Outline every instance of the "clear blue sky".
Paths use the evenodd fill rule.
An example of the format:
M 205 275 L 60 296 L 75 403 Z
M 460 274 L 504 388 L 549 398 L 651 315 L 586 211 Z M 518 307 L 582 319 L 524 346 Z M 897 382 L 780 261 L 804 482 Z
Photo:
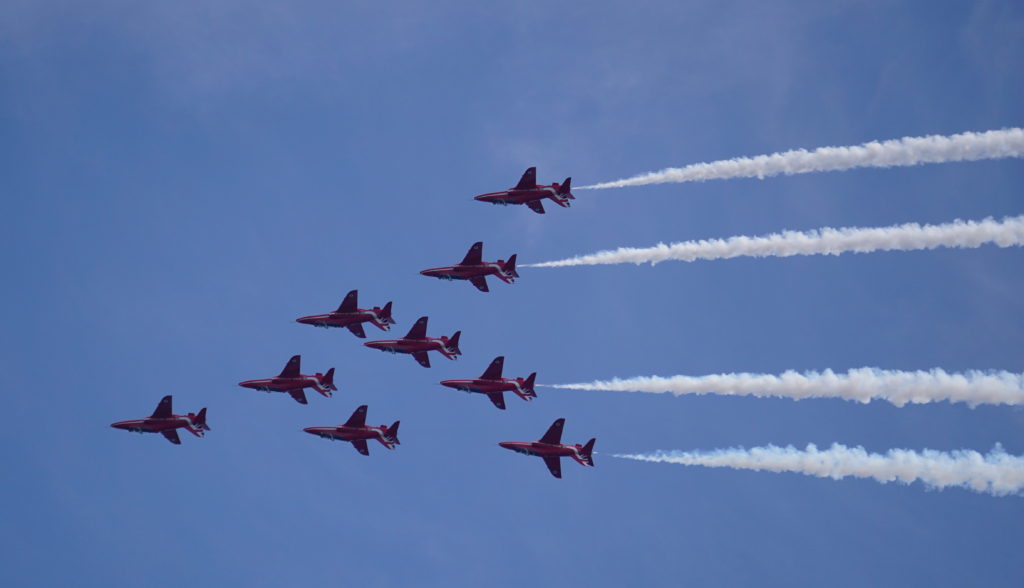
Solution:
M 691 398 L 543 389 L 530 405 L 510 397 L 507 411 L 435 384 L 442 379 L 477 376 L 500 353 L 511 376 L 537 371 L 542 385 L 623 376 L 863 367 L 1024 370 L 1024 251 L 996 249 L 528 270 L 513 287 L 492 281 L 492 293 L 423 277 L 417 270 L 456 262 L 479 239 L 488 260 L 517 252 L 524 264 L 612 247 L 826 226 L 869 226 L 1021 214 L 1023 162 L 1010 160 L 582 192 L 570 211 L 551 206 L 546 216 L 473 202 L 472 195 L 509 187 L 532 164 L 543 182 L 593 183 L 675 165 L 790 149 L 1016 126 L 1024 123 L 1024 9 L 1019 2 L 502 2 L 195 2 L 147 3 L 8 0 L 0 5 L 0 174 L 5 215 L 2 353 L 6 423 L 0 432 L 3 465 L 0 585 L 348 585 L 376 586 L 708 586 L 1021 585 L 1024 501 L 953 490 L 619 461 L 610 452 L 838 442 L 882 452 L 892 447 L 1024 451 L 1024 412 L 1003 407 L 921 406 L 709 397 Z M 399 334 L 426 313 L 434 336 L 463 329 L 462 360 L 423 369 L 412 360 L 366 349 L 349 332 L 316 330 L 293 322 L 297 316 L 330 310 L 354 287 L 368 305 L 394 300 Z M 536 439 L 556 417 L 566 417 L 566 442 L 598 437 L 595 469 L 565 463 L 563 480 L 550 477 L 540 461 L 500 449 L 497 441 Z M 209 406 L 209 436 L 173 446 L 158 436 L 135 436 L 107 427 L 112 421 L 146 416 L 166 393 L 180 412 Z M 308 371 L 337 367 L 335 398 L 311 397 L 309 406 L 240 388 L 237 381 L 274 374 L 297 352 Z M 371 457 L 301 433 L 301 427 L 336 424 L 365 402 L 371 425 L 402 419 L 402 445 L 393 453 L 373 445 Z

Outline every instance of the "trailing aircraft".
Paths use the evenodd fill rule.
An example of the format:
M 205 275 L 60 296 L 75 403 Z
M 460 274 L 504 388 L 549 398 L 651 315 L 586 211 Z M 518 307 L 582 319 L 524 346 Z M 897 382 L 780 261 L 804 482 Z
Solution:
M 441 381 L 440 385 L 470 393 L 484 393 L 497 408 L 505 411 L 504 392 L 509 391 L 514 393 L 526 401 L 530 401 L 537 396 L 534 390 L 534 383 L 536 376 L 536 372 L 532 373 L 526 378 L 503 378 L 502 373 L 504 357 L 500 356 L 494 359 L 479 379 L 453 379 Z
M 526 204 L 530 209 L 539 214 L 544 214 L 545 211 L 541 201 L 546 198 L 551 200 L 560 206 L 568 208 L 571 200 L 576 198 L 570 193 L 571 183 L 571 177 L 566 179 L 562 184 L 540 185 L 536 184 L 536 167 L 531 167 L 526 170 L 518 184 L 514 187 L 507 190 L 483 194 L 474 197 L 475 200 L 499 205 L 520 204 Z
M 325 314 L 307 316 L 296 319 L 297 322 L 323 328 L 346 328 L 359 338 L 366 338 L 362 323 L 368 322 L 385 331 L 389 331 L 391 325 L 396 324 L 391 315 L 392 303 L 390 301 L 382 308 L 376 306 L 371 309 L 363 309 L 357 307 L 358 290 L 352 290 L 346 296 L 336 311 Z
M 428 352 L 432 350 L 438 351 L 448 359 L 453 360 L 463 353 L 458 347 L 461 331 L 455 332 L 451 338 L 443 336 L 439 338 L 431 338 L 426 335 L 428 319 L 427 315 L 418 319 L 406 336 L 401 339 L 370 341 L 363 344 L 368 347 L 391 353 L 400 353 L 411 354 L 416 361 L 423 367 L 430 367 Z
M 517 255 L 513 254 L 508 261 L 499 259 L 495 262 L 482 262 L 482 242 L 476 242 L 470 248 L 462 261 L 458 265 L 426 269 L 419 272 L 423 275 L 444 280 L 468 280 L 479 290 L 485 292 L 489 291 L 486 279 L 486 275 L 494 275 L 506 283 L 513 283 L 519 276 L 515 268 Z
M 154 412 L 148 418 L 116 422 L 110 425 L 111 427 L 139 433 L 160 433 L 173 444 L 182 444 L 177 432 L 177 428 L 183 428 L 201 439 L 210 428 L 206 423 L 206 408 L 201 409 L 198 414 L 190 413 L 183 415 L 177 415 L 172 413 L 172 395 L 167 395 L 162 398 Z
M 305 375 L 300 373 L 301 355 L 294 355 L 288 362 L 280 374 L 272 378 L 249 380 L 238 383 L 243 387 L 268 392 L 286 392 L 294 399 L 301 404 L 307 404 L 304 388 L 311 387 L 322 395 L 328 398 L 332 396 L 332 391 L 338 391 L 333 382 L 334 368 L 329 369 L 326 374 L 317 373 L 313 375 Z
M 339 440 L 351 442 L 355 449 L 362 455 L 369 455 L 367 440 L 375 439 L 390 450 L 400 443 L 397 436 L 400 421 L 395 421 L 390 427 L 383 425 L 375 427 L 365 425 L 367 405 L 363 405 L 358 407 L 344 424 L 334 427 L 309 427 L 302 429 L 308 433 L 332 440 Z
M 573 445 L 561 444 L 561 437 L 565 419 L 559 417 L 550 427 L 540 440 L 532 442 L 500 442 L 499 446 L 524 454 L 542 457 L 546 466 L 554 477 L 561 478 L 560 457 L 570 457 L 582 465 L 587 466 L 594 466 L 592 452 L 596 439 L 592 438 L 584 445 Z

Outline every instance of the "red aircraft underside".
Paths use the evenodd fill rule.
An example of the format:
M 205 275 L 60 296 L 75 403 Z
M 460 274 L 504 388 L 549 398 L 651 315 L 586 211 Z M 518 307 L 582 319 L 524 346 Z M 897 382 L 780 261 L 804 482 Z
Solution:
M 569 457 L 585 466 L 594 466 L 592 452 L 596 439 L 592 439 L 584 445 L 573 445 L 561 444 L 561 436 L 565 418 L 558 418 L 540 440 L 532 442 L 499 442 L 500 446 L 523 454 L 541 457 L 553 476 L 561 479 L 560 457 Z
M 397 436 L 400 421 L 394 422 L 390 427 L 382 425 L 376 427 L 364 425 L 368 406 L 362 405 L 357 408 L 347 422 L 339 426 L 317 427 L 308 427 L 302 430 L 308 433 L 332 440 L 338 440 L 351 442 L 356 450 L 363 455 L 369 455 L 367 440 L 375 439 L 390 450 L 400 443 Z
M 536 373 L 532 373 L 528 378 L 502 378 L 504 356 L 495 358 L 480 378 L 472 379 L 455 379 L 440 381 L 441 385 L 470 393 L 478 393 L 486 395 L 497 408 L 505 410 L 504 391 L 513 392 L 527 402 L 538 396 L 534 391 L 534 384 Z
M 206 408 L 201 409 L 198 414 L 190 413 L 183 415 L 177 415 L 172 413 L 172 396 L 168 395 L 162 398 L 156 409 L 149 418 L 130 420 L 116 422 L 110 425 L 111 427 L 141 433 L 160 433 L 172 443 L 177 445 L 181 443 L 176 429 L 183 428 L 198 437 L 203 437 L 206 431 L 210 430 L 206 423 Z
M 507 190 L 483 194 L 474 197 L 475 200 L 500 205 L 511 205 L 526 204 L 530 209 L 539 214 L 545 213 L 541 200 L 548 198 L 560 206 L 568 208 L 571 200 L 576 198 L 571 194 L 571 178 L 567 178 L 562 184 L 536 185 L 536 167 L 530 167 L 526 171 L 517 185 Z
M 279 376 L 272 378 L 249 380 L 238 383 L 243 387 L 268 392 L 286 392 L 302 405 L 308 403 L 304 390 L 306 388 L 312 388 L 324 396 L 329 398 L 337 389 L 333 382 L 334 368 L 329 369 L 326 374 L 304 375 L 300 373 L 301 355 L 295 355 L 289 361 Z
M 296 319 L 297 322 L 324 328 L 347 328 L 360 339 L 366 337 L 362 324 L 368 322 L 385 331 L 390 330 L 390 326 L 395 323 L 391 316 L 392 303 L 388 302 L 383 308 L 377 307 L 370 309 L 358 308 L 358 290 L 352 290 L 346 296 L 338 309 L 331 313 L 307 316 Z
M 487 275 L 494 275 L 506 283 L 512 283 L 519 276 L 515 269 L 516 255 L 512 255 L 508 261 L 486 262 L 482 261 L 482 241 L 473 244 L 462 261 L 457 265 L 426 269 L 421 271 L 421 275 L 447 280 L 468 280 L 478 289 L 484 292 L 489 291 L 486 279 Z
M 454 360 L 462 353 L 458 346 L 461 331 L 457 331 L 451 338 L 446 337 L 432 338 L 426 336 L 428 317 L 424 316 L 419 318 L 406 336 L 402 339 L 370 341 L 363 344 L 368 347 L 391 353 L 398 353 L 411 354 L 418 363 L 424 367 L 430 368 L 428 351 L 437 351 L 450 360 Z

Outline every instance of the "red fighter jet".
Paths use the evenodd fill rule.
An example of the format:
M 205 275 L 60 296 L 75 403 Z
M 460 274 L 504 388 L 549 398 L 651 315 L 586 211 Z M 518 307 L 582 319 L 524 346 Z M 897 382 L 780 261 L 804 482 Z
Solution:
M 462 261 L 458 265 L 427 269 L 419 272 L 423 275 L 444 280 L 468 280 L 479 290 L 485 292 L 489 291 L 486 279 L 486 275 L 494 275 L 506 283 L 513 283 L 519 276 L 515 269 L 517 255 L 513 254 L 508 261 L 499 259 L 495 262 L 482 262 L 482 241 L 473 244 Z
M 326 374 L 317 373 L 313 375 L 304 375 L 300 373 L 301 355 L 295 355 L 288 362 L 278 377 L 243 381 L 238 384 L 243 387 L 268 392 L 286 392 L 301 404 L 307 404 L 304 388 L 311 387 L 324 396 L 328 398 L 332 396 L 331 391 L 338 391 L 333 382 L 334 368 L 329 369 Z
M 386 340 L 370 341 L 363 344 L 368 347 L 391 353 L 400 353 L 411 354 L 416 361 L 423 367 L 430 367 L 428 352 L 432 350 L 438 351 L 448 359 L 454 360 L 462 353 L 458 346 L 461 331 L 456 332 L 450 337 L 431 338 L 426 336 L 428 317 L 424 316 L 419 318 L 404 338 L 395 340 Z
M 500 446 L 520 453 L 542 457 L 551 474 L 557 478 L 561 478 L 560 458 L 564 456 L 572 458 L 584 466 L 594 466 L 592 452 L 596 439 L 592 438 L 584 445 L 565 445 L 560 442 L 565 419 L 560 417 L 551 426 L 540 440 L 533 442 L 500 442 Z
M 362 309 L 357 307 L 358 290 L 351 290 L 336 311 L 326 314 L 314 315 L 297 318 L 297 322 L 323 328 L 344 327 L 360 338 L 366 338 L 362 323 L 369 322 L 384 331 L 389 331 L 391 325 L 396 324 L 391 315 L 392 302 L 388 302 L 383 308 Z
M 309 427 L 302 430 L 308 433 L 332 440 L 349 441 L 361 455 L 369 455 L 367 440 L 376 439 L 388 449 L 393 449 L 400 443 L 397 436 L 400 421 L 396 421 L 389 427 L 383 425 L 376 427 L 364 425 L 368 406 L 364 405 L 358 407 L 349 419 L 342 425 L 335 427 Z
M 172 395 L 167 395 L 162 398 L 156 409 L 150 417 L 142 419 L 121 421 L 113 423 L 110 427 L 141 433 L 160 433 L 173 444 L 180 445 L 181 441 L 175 429 L 184 428 L 198 437 L 203 437 L 206 431 L 210 430 L 206 423 L 206 408 L 201 409 L 198 414 L 177 415 L 172 413 Z
M 518 184 L 514 187 L 504 191 L 482 194 L 474 197 L 475 200 L 499 205 L 520 204 L 526 204 L 530 209 L 539 214 L 545 213 L 541 200 L 548 198 L 560 206 L 568 208 L 571 200 L 576 198 L 570 193 L 571 178 L 566 178 L 563 184 L 554 183 L 550 185 L 536 185 L 536 167 L 531 167 L 526 170 Z
M 503 378 L 502 373 L 504 357 L 500 356 L 494 359 L 479 379 L 449 380 L 440 381 L 441 385 L 470 393 L 478 393 L 485 394 L 498 409 L 505 410 L 504 391 L 511 391 L 526 401 L 530 401 L 537 396 L 534 390 L 535 372 L 530 374 L 526 379 L 520 378 Z

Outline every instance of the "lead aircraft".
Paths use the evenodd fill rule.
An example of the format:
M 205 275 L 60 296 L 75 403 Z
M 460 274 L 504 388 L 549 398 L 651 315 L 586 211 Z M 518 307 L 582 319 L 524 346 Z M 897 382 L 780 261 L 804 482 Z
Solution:
M 411 354 L 416 361 L 423 367 L 430 368 L 428 352 L 432 350 L 438 351 L 448 359 L 455 360 L 462 353 L 458 346 L 461 331 L 455 332 L 451 338 L 443 336 L 439 338 L 431 338 L 426 335 L 428 319 L 427 315 L 418 319 L 406 336 L 401 339 L 371 341 L 364 343 L 365 346 L 385 352 Z
M 249 380 L 240 382 L 239 386 L 266 392 L 286 392 L 300 404 L 308 404 L 303 388 L 311 387 L 322 395 L 328 398 L 332 396 L 332 391 L 338 391 L 333 382 L 334 368 L 330 368 L 326 374 L 317 373 L 313 375 L 304 375 L 300 373 L 301 355 L 294 355 L 288 362 L 280 374 L 273 378 Z
M 556 182 L 550 185 L 537 185 L 536 180 L 536 167 L 530 167 L 524 173 L 520 181 L 515 187 L 502 191 L 482 194 L 474 197 L 475 200 L 498 205 L 510 205 L 526 204 L 530 209 L 539 214 L 546 213 L 541 201 L 546 198 L 551 200 L 560 206 L 568 208 L 571 204 L 569 200 L 576 199 L 570 192 L 571 184 L 571 177 L 565 179 L 562 185 Z
M 307 316 L 296 319 L 297 322 L 323 328 L 346 328 L 359 338 L 366 338 L 362 323 L 368 322 L 384 331 L 389 331 L 391 325 L 396 324 L 391 315 L 392 303 L 390 301 L 382 308 L 376 306 L 371 309 L 358 308 L 358 290 L 352 290 L 346 296 L 339 307 L 331 313 Z
M 476 242 L 470 248 L 461 262 L 457 265 L 426 269 L 419 272 L 423 275 L 444 280 L 468 280 L 479 290 L 485 292 L 489 291 L 486 279 L 486 275 L 494 275 L 506 283 L 513 283 L 519 276 L 515 268 L 517 255 L 513 254 L 508 261 L 500 259 L 495 262 L 483 262 L 482 257 L 483 242 Z
M 469 393 L 478 393 L 485 394 L 498 409 L 505 410 L 504 391 L 511 391 L 526 401 L 530 401 L 537 396 L 534 390 L 534 383 L 536 376 L 536 372 L 532 373 L 526 378 L 502 378 L 504 356 L 499 356 L 494 359 L 479 379 L 454 379 L 441 381 L 440 384 L 444 386 Z
M 532 442 L 500 442 L 499 446 L 524 454 L 542 457 L 546 466 L 554 477 L 561 478 L 560 458 L 564 456 L 572 458 L 583 466 L 594 466 L 592 452 L 596 439 L 592 438 L 584 445 L 573 445 L 561 444 L 561 437 L 565 419 L 559 417 L 550 427 L 540 440 Z
M 154 412 L 148 418 L 116 422 L 110 425 L 111 427 L 140 433 L 160 433 L 173 444 L 180 445 L 181 441 L 177 433 L 177 428 L 184 428 L 191 433 L 200 438 L 204 436 L 205 432 L 210 430 L 206 423 L 206 408 L 201 409 L 198 414 L 177 415 L 172 413 L 172 395 L 167 395 L 162 398 Z
M 368 406 L 362 405 L 357 408 L 348 420 L 344 424 L 334 427 L 309 427 L 302 429 L 308 433 L 332 440 L 339 440 L 351 442 L 355 449 L 362 455 L 369 455 L 367 440 L 376 439 L 389 450 L 394 449 L 400 443 L 397 436 L 400 421 L 396 421 L 389 427 L 382 425 L 376 427 L 364 425 Z

